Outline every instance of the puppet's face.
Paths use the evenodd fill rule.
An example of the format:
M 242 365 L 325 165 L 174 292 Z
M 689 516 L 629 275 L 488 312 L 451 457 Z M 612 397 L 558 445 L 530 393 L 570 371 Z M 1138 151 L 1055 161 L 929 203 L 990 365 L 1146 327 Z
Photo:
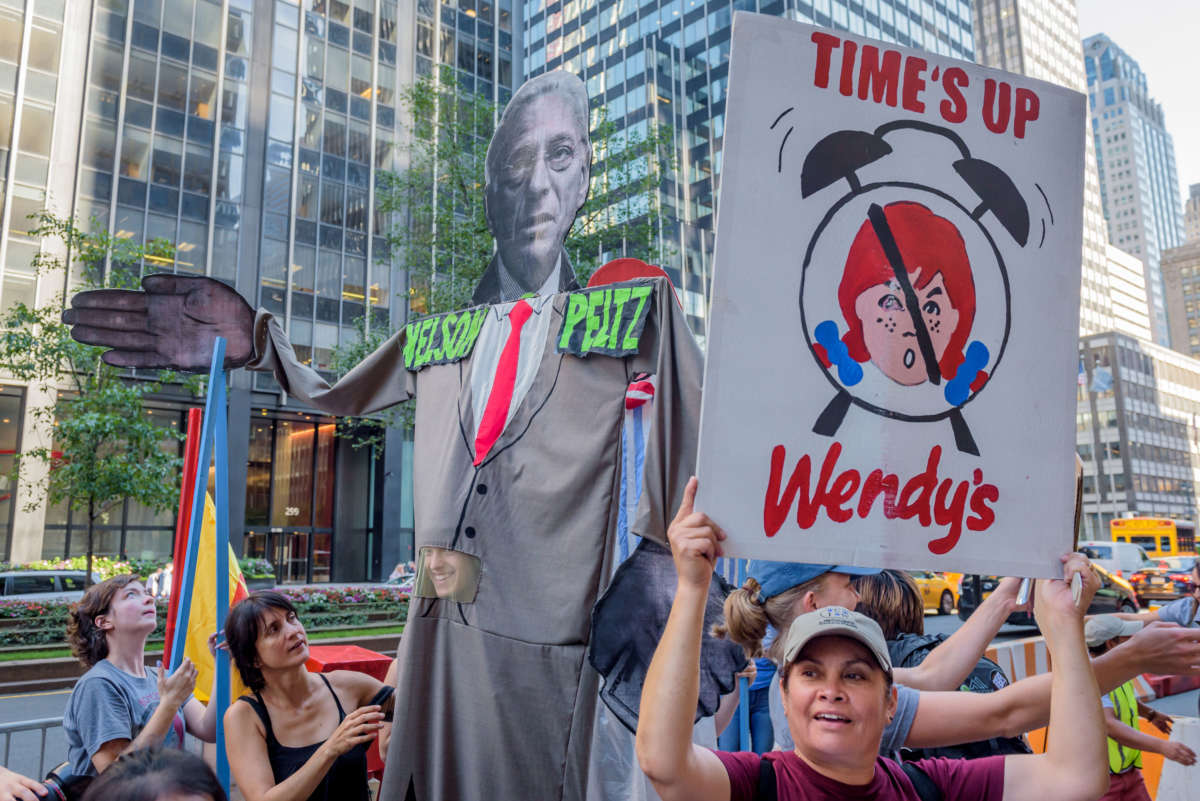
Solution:
M 557 259 L 563 242 L 587 194 L 590 157 L 586 131 L 580 131 L 569 101 L 556 93 L 547 93 L 529 101 L 516 118 L 505 124 L 509 130 L 488 195 L 488 215 L 505 268 L 528 287 L 544 278 Z
M 872 361 L 885 375 L 903 386 L 917 385 L 927 380 L 928 372 L 923 360 L 912 317 L 899 284 L 894 280 L 867 288 L 856 298 L 855 309 L 863 328 L 863 339 Z M 958 324 L 959 314 L 952 304 L 940 271 L 921 288 L 917 288 L 924 267 L 919 267 L 907 275 L 916 295 L 923 323 L 931 341 L 936 359 L 940 361 Z

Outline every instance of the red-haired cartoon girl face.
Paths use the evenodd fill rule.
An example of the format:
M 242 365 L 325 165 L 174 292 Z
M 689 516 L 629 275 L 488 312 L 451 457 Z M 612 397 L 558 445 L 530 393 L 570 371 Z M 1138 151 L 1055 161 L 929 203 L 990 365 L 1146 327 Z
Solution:
M 900 202 L 888 205 L 883 211 L 901 254 L 941 375 L 950 380 L 964 359 L 963 350 L 974 320 L 975 306 L 974 283 L 963 239 L 953 224 L 918 203 Z M 913 386 L 928 380 L 929 373 L 923 358 L 914 321 L 903 290 L 870 221 L 861 226 L 850 249 L 837 297 L 848 329 L 843 339 L 850 356 L 858 362 L 871 361 L 887 376 L 903 386 Z

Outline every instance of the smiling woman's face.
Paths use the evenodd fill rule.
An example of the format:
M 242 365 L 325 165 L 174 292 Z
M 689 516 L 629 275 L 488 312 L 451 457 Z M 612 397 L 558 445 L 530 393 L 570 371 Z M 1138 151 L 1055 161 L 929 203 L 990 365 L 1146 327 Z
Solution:
M 863 328 L 863 339 L 872 361 L 885 375 L 903 386 L 916 385 L 928 380 L 928 372 L 923 361 L 912 317 L 898 282 L 892 281 L 871 286 L 859 294 L 855 302 L 855 310 Z M 951 304 L 941 272 L 936 273 L 922 288 L 917 288 L 923 268 L 919 267 L 907 275 L 916 295 L 924 324 L 930 338 L 936 358 L 940 361 L 958 324 L 960 314 Z
M 804 647 L 796 660 L 787 667 L 787 683 L 781 689 L 789 729 L 799 753 L 808 760 L 850 768 L 869 766 L 876 757 L 884 728 L 895 711 L 895 695 L 889 687 L 885 674 L 867 648 L 855 640 L 840 636 L 817 637 Z
M 439 598 L 450 598 L 455 595 L 467 573 L 469 557 L 453 550 L 431 547 L 426 549 L 426 566 L 435 591 Z

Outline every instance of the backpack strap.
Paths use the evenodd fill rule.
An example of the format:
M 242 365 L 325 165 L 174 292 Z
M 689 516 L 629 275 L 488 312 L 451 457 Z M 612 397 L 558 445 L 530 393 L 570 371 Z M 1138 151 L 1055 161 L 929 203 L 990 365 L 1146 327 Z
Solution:
M 754 797 L 754 801 L 778 801 L 775 766 L 772 760 L 762 757 L 759 764 L 758 779 Z
M 903 762 L 900 767 L 909 779 L 917 793 L 921 801 L 943 801 L 944 797 L 941 789 L 922 769 L 911 762 Z

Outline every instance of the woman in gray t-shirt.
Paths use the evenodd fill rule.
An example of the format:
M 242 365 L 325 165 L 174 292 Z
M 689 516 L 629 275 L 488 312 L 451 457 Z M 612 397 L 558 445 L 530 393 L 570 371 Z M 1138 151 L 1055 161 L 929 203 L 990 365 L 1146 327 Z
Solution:
M 68 624 L 68 639 L 74 653 L 89 669 L 74 687 L 62 722 L 67 736 L 69 768 L 74 776 L 99 774 L 122 753 L 153 745 L 182 747 L 185 729 L 204 741 L 214 742 L 216 730 L 215 704 L 206 707 L 191 696 L 198 671 L 187 658 L 174 673 L 167 677 L 159 665 L 158 669 L 145 667 L 145 643 L 157 624 L 155 600 L 136 576 L 118 576 L 91 587 L 72 611 Z M 215 634 L 209 641 L 210 649 L 215 645 Z

